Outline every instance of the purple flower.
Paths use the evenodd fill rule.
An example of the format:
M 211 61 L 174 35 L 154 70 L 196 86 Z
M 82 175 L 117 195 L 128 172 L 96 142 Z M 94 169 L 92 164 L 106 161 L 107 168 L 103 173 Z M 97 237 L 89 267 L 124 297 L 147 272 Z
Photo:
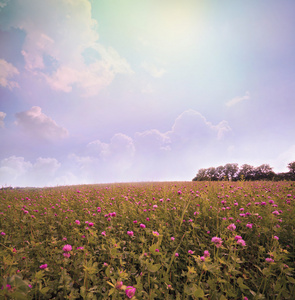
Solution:
M 63 249 L 64 252 L 70 252 L 72 250 L 72 246 L 68 244 L 64 246 Z
M 129 236 L 133 236 L 134 235 L 133 231 L 127 231 L 127 233 Z
M 115 286 L 116 289 L 120 290 L 122 288 L 123 284 L 123 282 L 121 281 L 117 281 L 116 285 Z
M 174 241 L 176 239 L 173 237 L 171 237 L 171 240 Z
M 1 235 L 4 236 L 7 234 L 3 232 L 2 233 L 1 231 Z
M 208 250 L 205 250 L 204 253 L 205 258 L 206 257 L 210 257 L 210 254 Z
M 246 223 L 246 227 L 252 229 L 253 225 L 252 223 L 248 223 L 247 225 Z
M 266 258 L 265 261 L 271 263 L 269 262 L 273 262 L 275 261 L 271 258 Z
M 104 236 L 106 236 L 106 232 L 104 230 L 101 234 Z
M 146 228 L 146 225 L 142 224 L 140 224 L 141 229 L 142 228 Z
M 213 242 L 217 248 L 221 247 L 223 242 L 221 238 L 217 237 L 213 237 L 211 240 L 211 242 Z
M 130 299 L 135 295 L 136 290 L 137 289 L 132 286 L 127 286 L 125 292 L 126 296 Z
M 275 236 L 274 235 L 274 239 L 279 240 L 279 237 Z
M 75 220 L 75 223 L 78 225 L 80 225 L 80 221 L 79 220 Z
M 179 255 L 176 251 L 175 256 L 176 257 L 180 256 Z
M 227 226 L 227 228 L 228 230 L 233 231 L 236 229 L 235 223 L 234 225 L 233 223 Z
M 238 244 L 242 246 L 246 246 L 246 242 L 242 239 L 238 239 L 237 241 L 237 245 Z
M 42 266 L 41 264 L 39 268 L 41 269 L 45 269 L 49 266 L 47 264 L 43 264 Z
M 188 250 L 189 255 L 190 254 L 191 254 L 195 253 L 191 250 Z

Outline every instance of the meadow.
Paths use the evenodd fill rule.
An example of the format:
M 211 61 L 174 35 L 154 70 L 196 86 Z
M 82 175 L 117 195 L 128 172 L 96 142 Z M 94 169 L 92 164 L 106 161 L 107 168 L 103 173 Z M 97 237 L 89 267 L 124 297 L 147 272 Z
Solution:
M 295 265 L 295 182 L 240 181 L 234 182 L 172 182 L 71 186 L 37 189 L 26 189 L 0 190 L 0 299 L 208 299 L 212 300 L 239 299 L 294 299 L 295 291 L 294 269 Z

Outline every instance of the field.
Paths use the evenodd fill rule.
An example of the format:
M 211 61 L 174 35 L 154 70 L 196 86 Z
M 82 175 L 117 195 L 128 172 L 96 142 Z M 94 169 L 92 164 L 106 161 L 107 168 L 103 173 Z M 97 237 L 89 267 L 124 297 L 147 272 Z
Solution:
M 295 291 L 294 269 L 295 265 L 295 183 L 291 182 L 180 182 L 91 185 L 33 189 L 0 190 L 0 299 L 219 299 L 294 299 Z

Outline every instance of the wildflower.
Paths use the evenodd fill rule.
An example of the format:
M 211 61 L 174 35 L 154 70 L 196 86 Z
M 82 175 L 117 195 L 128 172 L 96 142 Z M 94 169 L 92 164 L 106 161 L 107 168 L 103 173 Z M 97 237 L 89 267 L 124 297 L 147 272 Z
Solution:
M 116 285 L 115 286 L 116 289 L 120 290 L 122 288 L 123 284 L 123 282 L 121 281 L 117 281 Z
M 234 231 L 236 228 L 235 224 L 231 223 L 233 224 L 228 225 L 227 228 L 228 229 L 231 231 Z
M 277 215 L 281 214 L 276 210 L 272 212 L 272 214 Z
M 9 290 L 13 287 L 11 285 L 7 284 L 6 286 L 7 290 Z M 1 289 L 3 290 L 4 288 L 2 285 Z
M 155 252 L 159 252 L 159 249 L 155 249 Z
M 174 241 L 176 239 L 173 237 L 171 237 L 171 240 Z
M 175 256 L 176 257 L 180 256 L 179 255 L 176 251 Z
M 77 247 L 77 250 L 84 250 L 84 247 L 82 245 L 81 247 Z
M 134 235 L 133 231 L 127 231 L 127 233 L 129 236 L 133 236 Z
M 49 266 L 47 264 L 43 264 L 42 266 L 41 264 L 39 268 L 41 269 L 45 269 Z
M 88 225 L 90 227 L 92 227 L 94 224 L 95 223 L 89 222 Z
M 205 261 L 205 257 L 203 256 L 200 257 L 201 261 L 205 262 L 203 261 Z
M 153 235 L 155 236 L 159 236 L 159 233 L 157 231 L 153 231 Z
M 137 289 L 132 286 L 127 286 L 125 292 L 126 296 L 130 299 L 135 295 L 136 290 Z
M 210 254 L 208 250 L 205 250 L 204 253 L 204 257 L 210 257 Z
M 248 223 L 247 225 L 246 223 L 246 227 L 250 229 L 252 229 L 253 225 L 252 223 Z
M 72 250 L 72 246 L 68 244 L 64 246 L 63 249 L 64 252 L 70 252 Z
M 142 228 L 146 228 L 146 225 L 142 224 L 140 224 L 141 229 Z
M 189 255 L 190 254 L 191 254 L 195 253 L 191 250 L 188 250 Z
M 104 236 L 106 236 L 106 232 L 104 230 L 101 234 Z
M 277 236 L 272 237 L 277 240 L 279 240 L 279 237 Z
M 266 258 L 265 261 L 271 263 L 269 262 L 273 262 L 275 261 L 271 258 Z
M 242 239 L 238 239 L 237 241 L 237 245 L 238 244 L 242 246 L 246 246 L 246 242 Z
M 242 237 L 238 235 L 236 235 L 235 237 L 235 241 L 236 240 L 242 239 Z
M 7 234 L 3 232 L 2 233 L 1 231 L 1 235 L 4 236 Z
M 65 237 L 61 240 L 66 241 L 68 239 Z
M 221 247 L 223 242 L 221 238 L 217 237 L 213 237 L 211 240 L 211 242 L 213 242 L 217 248 Z
M 70 258 L 69 257 L 71 256 L 70 253 L 63 253 L 64 257 Z

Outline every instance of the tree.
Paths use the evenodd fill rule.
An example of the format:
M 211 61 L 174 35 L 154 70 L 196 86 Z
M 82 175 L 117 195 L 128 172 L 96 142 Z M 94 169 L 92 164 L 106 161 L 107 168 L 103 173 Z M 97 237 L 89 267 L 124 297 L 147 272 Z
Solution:
M 252 166 L 247 164 L 243 164 L 240 169 L 238 176 L 239 179 L 243 178 L 242 177 L 242 175 L 245 180 L 253 180 L 254 178 L 255 172 L 255 168 Z
M 274 177 L 275 173 L 273 172 L 272 167 L 271 167 L 267 164 L 263 164 L 255 168 L 255 174 L 254 176 L 255 180 L 266 180 L 266 179 L 270 180 Z
M 224 166 L 224 171 L 225 175 L 228 179 L 229 180 L 233 181 L 237 179 L 238 171 L 239 171 L 238 164 L 236 163 L 229 163 Z
M 193 181 L 201 181 L 208 180 L 208 178 L 206 172 L 207 169 L 201 168 L 203 169 L 199 169 L 198 172 L 194 178 Z
M 295 161 L 291 162 L 290 162 L 287 167 L 288 167 L 290 174 L 291 172 L 294 176 L 295 174 Z

